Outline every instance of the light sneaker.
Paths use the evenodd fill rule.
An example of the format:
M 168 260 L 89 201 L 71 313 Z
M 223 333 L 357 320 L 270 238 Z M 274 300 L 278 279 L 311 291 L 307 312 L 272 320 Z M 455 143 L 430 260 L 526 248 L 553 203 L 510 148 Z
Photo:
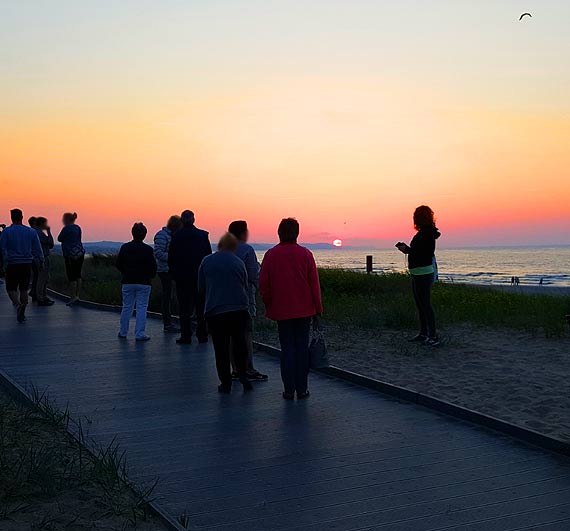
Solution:
M 438 347 L 441 345 L 441 341 L 439 337 L 433 337 L 435 338 L 430 338 L 426 339 L 423 345 L 427 347 L 432 348 Z

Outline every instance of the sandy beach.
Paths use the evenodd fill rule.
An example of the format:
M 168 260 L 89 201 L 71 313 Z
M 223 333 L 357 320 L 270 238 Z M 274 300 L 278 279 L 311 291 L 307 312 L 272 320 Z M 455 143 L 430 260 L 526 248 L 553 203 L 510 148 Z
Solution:
M 410 344 L 406 340 L 406 333 L 385 331 L 379 334 L 368 331 L 327 328 L 327 336 L 331 363 L 342 368 L 434 396 L 570 442 L 570 338 L 549 339 L 513 330 L 478 328 L 464 325 L 445 330 L 445 343 L 441 348 L 430 350 Z M 259 339 L 276 345 L 276 336 L 266 330 Z

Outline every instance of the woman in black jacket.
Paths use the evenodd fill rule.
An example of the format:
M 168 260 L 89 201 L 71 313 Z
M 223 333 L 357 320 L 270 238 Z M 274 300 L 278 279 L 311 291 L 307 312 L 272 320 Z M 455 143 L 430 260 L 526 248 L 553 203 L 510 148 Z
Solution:
M 435 315 L 431 303 L 431 289 L 435 281 L 436 270 L 434 256 L 435 256 L 436 240 L 440 237 L 440 233 L 435 224 L 434 213 L 430 207 L 424 205 L 416 208 L 413 216 L 414 226 L 417 232 L 409 246 L 401 241 L 395 245 L 401 252 L 408 255 L 408 265 L 412 280 L 413 293 L 418 312 L 420 323 L 420 333 L 409 341 L 414 342 L 420 342 L 428 346 L 435 347 L 441 345 L 436 330 Z

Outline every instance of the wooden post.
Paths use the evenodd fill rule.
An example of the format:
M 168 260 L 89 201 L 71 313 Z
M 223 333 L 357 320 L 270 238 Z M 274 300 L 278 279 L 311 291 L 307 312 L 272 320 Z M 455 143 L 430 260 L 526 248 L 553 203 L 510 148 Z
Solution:
M 371 255 L 367 255 L 366 258 L 366 270 L 367 274 L 369 274 L 373 272 L 373 256 Z

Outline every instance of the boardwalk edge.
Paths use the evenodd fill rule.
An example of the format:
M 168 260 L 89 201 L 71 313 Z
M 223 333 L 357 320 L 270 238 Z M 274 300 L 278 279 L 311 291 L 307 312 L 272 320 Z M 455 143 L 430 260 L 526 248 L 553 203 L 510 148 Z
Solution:
M 327 368 L 314 370 L 314 372 L 349 382 L 353 384 L 385 394 L 404 401 L 411 402 L 430 409 L 465 421 L 480 425 L 549 451 L 569 457 L 570 453 L 570 443 L 537 432 L 523 427 L 471 409 L 448 402 L 444 400 L 393 384 L 361 375 L 335 366 L 331 366 Z M 278 348 L 254 340 L 254 345 L 261 351 L 269 354 L 279 356 L 281 352 Z
M 456 418 L 486 427 L 533 445 L 555 453 L 570 457 L 570 443 L 497 418 L 453 403 L 400 386 L 365 376 L 335 366 L 331 366 L 325 369 L 320 369 L 315 372 L 342 380 L 406 401 L 411 402 Z M 81 306 L 97 310 L 120 312 L 121 306 L 96 303 L 89 301 L 79 301 Z M 281 351 L 277 348 L 261 342 L 254 341 L 254 345 L 261 351 L 273 355 L 279 356 Z M 70 300 L 67 296 L 53 290 L 49 290 L 52 295 L 61 300 Z M 149 318 L 160 319 L 161 315 L 156 312 L 148 312 Z
M 26 389 L 11 378 L 7 373 L 0 369 L 0 387 L 16 402 L 28 407 L 37 408 L 36 404 Z M 147 501 L 150 512 L 160 520 L 167 527 L 175 531 L 188 531 L 188 529 L 179 524 L 176 519 L 167 512 L 159 505 L 153 501 Z M 64 429 L 73 439 L 84 447 L 87 452 L 94 454 L 94 449 L 84 442 L 80 441 L 78 437 L 68 428 Z

